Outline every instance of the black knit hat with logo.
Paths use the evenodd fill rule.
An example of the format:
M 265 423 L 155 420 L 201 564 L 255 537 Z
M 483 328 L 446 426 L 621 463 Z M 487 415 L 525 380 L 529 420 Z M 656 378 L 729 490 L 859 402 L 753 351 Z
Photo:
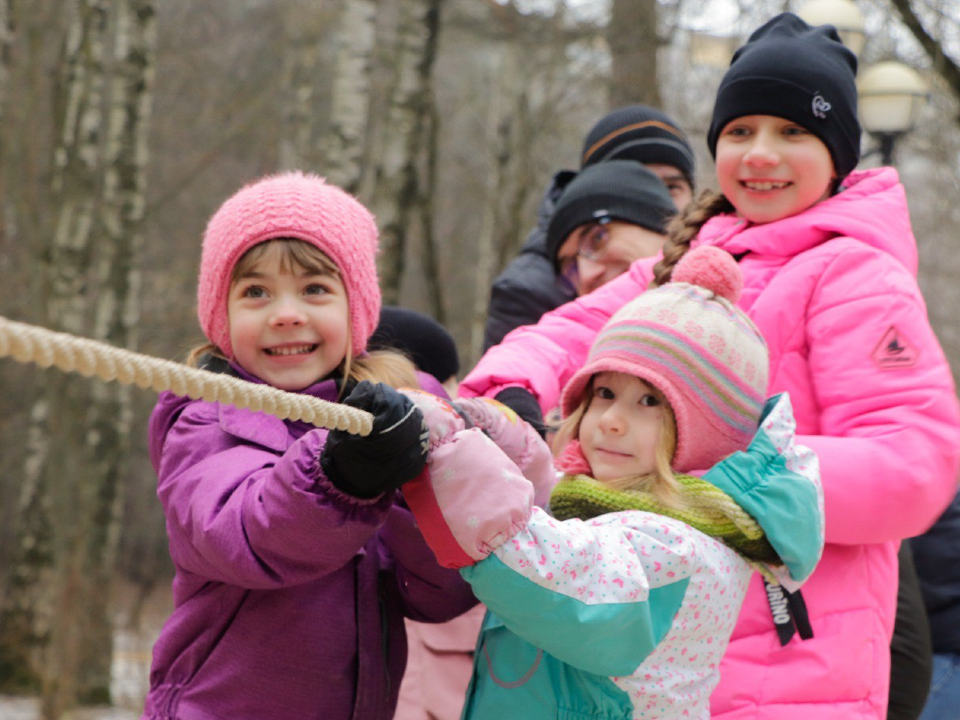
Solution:
M 611 160 L 586 167 L 567 185 L 557 203 L 547 229 L 547 250 L 554 263 L 555 269 L 559 268 L 557 254 L 565 238 L 576 228 L 587 223 L 606 219 L 623 221 L 663 234 L 669 219 L 678 212 L 666 187 L 660 178 L 641 163 L 631 160 Z
M 599 120 L 586 136 L 581 157 L 581 167 L 614 159 L 632 160 L 648 164 L 662 164 L 677 167 L 693 188 L 695 173 L 695 156 L 687 138 L 672 118 L 660 110 L 646 105 L 637 104 L 616 109 Z
M 812 27 L 792 13 L 783 13 L 761 26 L 734 55 L 730 66 L 719 87 L 707 139 L 709 149 L 715 158 L 718 137 L 725 126 L 734 119 L 748 115 L 770 115 L 790 120 L 816 135 L 828 147 L 838 177 L 842 179 L 856 167 L 860 157 L 861 128 L 857 116 L 856 57 L 841 41 L 835 27 L 828 25 Z

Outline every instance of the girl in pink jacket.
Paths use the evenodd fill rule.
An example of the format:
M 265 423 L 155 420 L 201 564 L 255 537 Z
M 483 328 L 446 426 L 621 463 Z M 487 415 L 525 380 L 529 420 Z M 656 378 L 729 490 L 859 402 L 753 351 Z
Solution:
M 950 371 L 929 323 L 916 279 L 917 255 L 903 189 L 893 168 L 853 172 L 859 158 L 860 128 L 856 117 L 855 58 L 841 43 L 833 27 L 811 28 L 793 14 L 782 14 L 761 27 L 735 55 L 718 91 L 707 143 L 715 157 L 720 194 L 701 198 L 674 226 L 661 258 L 637 261 L 628 272 L 597 291 L 545 316 L 538 325 L 518 329 L 487 354 L 461 385 L 461 395 L 496 395 L 508 387 L 526 389 L 544 409 L 556 406 L 560 390 L 583 363 L 595 335 L 613 313 L 652 282 L 666 283 L 676 262 L 691 247 L 713 244 L 738 259 L 745 284 L 738 304 L 762 331 L 770 347 L 770 393 L 790 392 L 797 421 L 798 442 L 813 449 L 820 459 L 826 517 L 826 544 L 822 560 L 803 590 L 807 613 L 796 612 L 778 626 L 764 582 L 754 578 L 720 669 L 721 680 L 710 701 L 713 717 L 728 720 L 885 719 L 889 683 L 890 647 L 897 591 L 897 550 L 900 540 L 925 531 L 953 496 L 960 452 L 960 412 Z

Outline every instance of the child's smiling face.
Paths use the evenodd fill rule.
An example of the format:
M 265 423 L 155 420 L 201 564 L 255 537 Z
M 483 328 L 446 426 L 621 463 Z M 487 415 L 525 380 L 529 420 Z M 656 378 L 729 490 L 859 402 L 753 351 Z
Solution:
M 770 222 L 797 214 L 829 196 L 832 181 L 836 175 L 829 150 L 823 142 L 809 131 L 789 120 L 767 115 L 751 115 L 737 118 L 726 125 L 721 132 L 716 146 L 716 170 L 720 189 L 743 218 L 758 224 Z
M 228 313 L 230 336 L 236 362 L 247 371 L 274 387 L 289 391 L 301 390 L 327 376 L 343 362 L 350 344 L 348 303 L 343 282 L 332 273 L 305 268 L 295 263 L 287 268 L 280 251 L 271 249 L 231 285 L 228 300 Z
M 580 422 L 578 437 L 584 456 L 590 465 L 594 477 L 600 482 L 653 474 L 656 469 L 656 453 L 660 441 L 665 409 L 663 397 L 644 381 L 632 375 L 618 372 L 602 372 L 593 377 L 590 403 Z

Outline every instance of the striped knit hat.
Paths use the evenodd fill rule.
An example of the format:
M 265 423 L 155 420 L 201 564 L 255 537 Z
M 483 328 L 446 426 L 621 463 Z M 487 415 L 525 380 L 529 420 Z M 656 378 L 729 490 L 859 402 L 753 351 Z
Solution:
M 690 250 L 675 267 L 670 284 L 641 294 L 618 311 L 603 328 L 594 343 L 585 366 L 574 375 L 562 393 L 561 408 L 566 417 L 578 407 L 591 378 L 597 373 L 608 371 L 628 373 L 646 381 L 665 395 L 676 417 L 677 445 L 671 468 L 681 473 L 707 469 L 731 453 L 746 448 L 756 431 L 766 396 L 768 377 L 768 355 L 765 342 L 752 321 L 732 304 L 738 300 L 742 284 L 741 272 L 732 257 L 724 251 L 708 245 Z
M 324 253 L 340 271 L 347 297 L 350 315 L 352 350 L 355 356 L 364 352 L 369 338 L 378 324 L 381 301 L 375 261 L 378 246 L 376 225 L 371 213 L 351 195 L 318 176 L 299 172 L 289 172 L 263 178 L 241 189 L 225 202 L 211 218 L 204 233 L 198 288 L 198 314 L 201 327 L 207 338 L 229 358 L 233 356 L 228 323 L 227 303 L 232 271 L 239 259 L 253 246 L 272 239 L 289 238 L 301 240 L 314 246 Z

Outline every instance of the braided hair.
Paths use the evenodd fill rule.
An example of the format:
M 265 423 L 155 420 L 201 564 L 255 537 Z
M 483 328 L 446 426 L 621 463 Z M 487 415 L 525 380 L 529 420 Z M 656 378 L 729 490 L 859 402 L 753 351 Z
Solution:
M 736 212 L 733 206 L 724 194 L 706 190 L 692 203 L 667 225 L 667 239 L 663 247 L 663 257 L 654 267 L 654 276 L 648 289 L 659 287 L 670 281 L 674 267 L 689 249 L 692 241 L 698 234 L 702 226 L 711 218 L 721 213 Z

